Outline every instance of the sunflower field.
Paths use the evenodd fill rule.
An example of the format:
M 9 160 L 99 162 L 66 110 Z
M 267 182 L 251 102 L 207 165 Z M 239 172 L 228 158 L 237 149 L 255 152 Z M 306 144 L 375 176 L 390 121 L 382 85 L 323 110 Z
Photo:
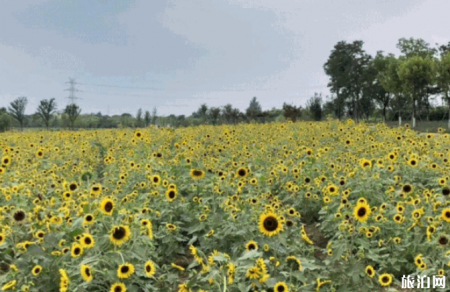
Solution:
M 443 133 L 422 135 L 406 127 L 390 128 L 383 124 L 371 125 L 349 121 L 328 120 L 323 122 L 309 122 L 204 126 L 174 129 L 121 129 L 81 131 L 43 131 L 9 132 L 0 134 L 0 283 L 2 291 L 96 291 L 115 292 L 136 291 L 220 292 L 257 291 L 275 292 L 310 291 L 400 291 L 402 275 L 448 276 L 450 269 L 450 192 L 449 183 L 450 135 Z

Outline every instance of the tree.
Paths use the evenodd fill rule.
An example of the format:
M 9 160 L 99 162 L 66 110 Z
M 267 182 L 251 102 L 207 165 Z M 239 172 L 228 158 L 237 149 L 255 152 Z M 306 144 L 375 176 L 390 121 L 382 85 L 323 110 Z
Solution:
M 290 119 L 293 121 L 291 122 L 296 122 L 297 118 L 299 118 L 301 115 L 301 106 L 297 107 L 293 105 L 288 105 L 290 104 L 283 103 L 283 114 L 286 119 Z
M 67 114 L 69 121 L 71 129 L 74 129 L 74 124 L 81 112 L 81 108 L 77 105 L 73 103 L 68 105 L 67 105 L 64 111 L 65 114 Z
M 338 99 L 343 98 L 342 93 L 346 97 L 350 97 L 352 102 L 348 104 L 352 107 L 352 110 L 354 118 L 358 121 L 358 105 L 360 97 L 362 93 L 363 85 L 363 75 L 372 58 L 362 49 L 363 41 L 355 41 L 349 44 L 344 41 L 341 41 L 336 44 L 324 66 L 325 73 L 330 76 L 330 81 L 328 85 L 332 93 L 336 93 Z
M 430 48 L 430 45 L 427 43 L 422 39 L 416 39 L 412 38 L 408 39 L 404 38 L 400 38 L 398 42 L 397 47 L 401 52 L 402 53 L 408 58 L 415 56 L 421 57 L 424 58 L 432 58 L 437 52 L 438 51 L 434 48 Z
M 425 58 L 418 56 L 414 56 L 404 60 L 400 65 L 398 69 L 398 73 L 400 81 L 401 81 L 403 90 L 408 93 L 411 98 L 413 110 L 412 113 L 412 126 L 415 127 L 416 121 L 415 119 L 416 115 L 416 101 L 420 100 L 426 93 L 427 87 L 433 83 L 434 75 L 435 71 L 434 66 L 435 66 L 433 60 L 429 58 Z
M 394 111 L 398 112 L 399 121 L 399 125 L 401 125 L 401 110 L 404 106 L 407 101 L 402 87 L 402 83 L 399 77 L 398 72 L 400 65 L 404 57 L 400 59 L 396 58 L 394 55 L 390 54 L 384 60 L 386 63 L 384 69 L 379 71 L 377 75 L 377 78 L 385 91 L 395 96 L 395 98 L 390 100 L 390 103 L 394 110 Z
M 151 121 L 151 115 L 149 111 L 146 111 L 144 116 L 145 126 L 148 127 Z
M 155 125 L 156 125 L 157 115 L 157 111 L 156 107 L 154 107 L 152 113 L 152 124 Z
M 450 129 L 450 51 L 445 54 L 441 56 L 440 60 L 436 62 L 436 82 L 444 98 L 447 103 L 449 112 L 448 122 L 448 126 Z
M 320 121 L 322 118 L 322 98 L 320 94 L 314 93 L 314 96 L 309 99 L 306 104 L 306 107 L 307 109 L 311 114 L 315 121 Z
M 23 129 L 23 125 L 26 118 L 25 115 L 25 109 L 28 102 L 26 97 L 19 97 L 10 103 L 10 107 L 8 109 L 9 114 L 15 119 L 19 122 L 21 129 Z
M 50 100 L 44 99 L 46 100 L 41 100 L 36 113 L 39 117 L 44 123 L 48 130 L 49 126 L 50 120 L 56 109 L 57 104 L 56 106 L 55 98 L 51 98 Z
M 136 115 L 136 127 L 141 127 L 142 125 L 142 110 L 143 109 L 139 108 Z
M 250 102 L 249 106 L 246 111 L 246 114 L 249 119 L 249 120 L 253 120 L 259 115 L 262 113 L 262 109 L 261 106 L 257 100 L 256 96 L 255 98 L 254 96 Z
M 391 97 L 392 94 L 384 88 L 382 79 L 384 74 L 388 71 L 389 60 L 390 56 L 384 56 L 382 51 L 378 51 L 377 54 L 370 64 L 367 73 L 367 77 L 369 87 L 368 94 L 372 96 L 374 100 L 382 109 L 383 122 L 386 122 L 386 109 L 388 108 Z
M 4 131 L 8 130 L 10 123 L 9 116 L 8 116 L 6 108 L 2 107 L 1 109 L 0 107 L 0 132 L 4 132 Z
M 213 125 L 215 125 L 217 124 L 220 117 L 220 112 L 221 112 L 220 108 L 216 107 L 211 107 L 208 111 L 208 117 L 210 121 L 211 121 Z

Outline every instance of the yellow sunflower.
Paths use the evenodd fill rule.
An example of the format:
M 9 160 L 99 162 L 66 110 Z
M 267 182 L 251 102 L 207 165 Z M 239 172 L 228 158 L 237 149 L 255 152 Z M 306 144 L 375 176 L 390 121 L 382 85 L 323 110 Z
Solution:
M 259 220 L 259 229 L 261 233 L 267 236 L 271 237 L 276 235 L 282 231 L 283 227 L 282 223 L 281 222 L 275 213 L 270 212 L 265 214 L 261 214 Z
M 354 214 L 354 218 L 360 222 L 366 222 L 371 212 L 371 208 L 370 207 L 367 203 L 363 202 L 358 202 L 354 209 L 353 216 Z

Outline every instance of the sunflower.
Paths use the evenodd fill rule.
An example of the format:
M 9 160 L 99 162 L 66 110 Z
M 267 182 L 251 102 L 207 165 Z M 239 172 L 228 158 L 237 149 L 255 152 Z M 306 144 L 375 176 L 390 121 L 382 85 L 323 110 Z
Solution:
M 173 202 L 177 197 L 177 190 L 175 189 L 169 188 L 166 192 L 165 197 L 166 195 L 166 197 L 169 202 Z
M 373 278 L 375 276 L 375 272 L 374 268 L 370 265 L 369 265 L 365 268 L 365 272 L 368 277 Z
M 119 266 L 117 272 L 117 277 L 121 279 L 128 279 L 135 271 L 134 265 L 133 265 L 130 263 L 126 263 Z
M 111 286 L 110 291 L 111 292 L 126 292 L 127 290 L 126 286 L 124 285 L 126 284 L 120 283 L 115 283 Z
M 146 276 L 149 277 L 153 277 L 156 272 L 155 263 L 154 265 L 153 261 L 150 260 L 146 262 L 144 267 Z
M 74 258 L 80 257 L 83 253 L 84 251 L 83 246 L 77 243 L 73 243 L 71 249 L 71 256 Z
M 281 232 L 283 228 L 283 226 L 277 215 L 271 212 L 265 214 L 261 214 L 259 220 L 259 229 L 261 233 L 267 236 L 271 237 Z
M 418 166 L 418 162 L 417 159 L 413 158 L 410 159 L 406 162 L 412 167 L 416 167 Z
M 370 206 L 367 203 L 363 202 L 358 202 L 354 209 L 353 216 L 354 214 L 354 218 L 360 222 L 366 222 L 371 212 Z
M 17 222 L 21 222 L 25 220 L 26 219 L 26 215 L 25 211 L 21 210 L 17 210 L 13 215 L 14 220 Z
M 1 291 L 4 291 L 11 290 L 15 289 L 15 286 L 17 281 L 15 280 L 11 280 L 1 287 Z
M 190 172 L 191 177 L 195 180 L 197 180 L 201 179 L 205 177 L 205 172 L 201 170 L 193 169 L 191 169 Z
M 32 272 L 33 276 L 38 276 L 42 271 L 42 266 L 38 265 L 37 265 L 33 267 Z
M 108 215 L 112 215 L 115 205 L 113 201 L 112 200 L 108 198 L 104 198 L 101 202 L 99 208 L 103 214 Z
M 446 222 L 450 222 L 450 208 L 446 208 L 442 210 L 442 219 L 446 221 Z
M 438 243 L 442 246 L 443 246 L 447 245 L 449 241 L 447 237 L 445 235 L 441 235 L 438 240 Z
M 6 237 L 5 234 L 0 232 L 0 246 L 6 241 Z
M 249 251 L 254 250 L 258 250 L 258 244 L 254 241 L 253 240 L 249 241 L 246 245 L 246 250 Z
M 118 226 L 114 226 L 110 231 L 110 241 L 115 245 L 120 246 L 131 238 L 132 235 L 129 227 L 124 225 L 120 225 Z
M 292 264 L 292 262 L 295 267 L 294 268 L 299 270 L 300 272 L 302 269 L 302 265 L 301 260 L 294 256 L 289 256 L 286 258 L 286 262 L 289 264 Z
M 411 194 L 414 190 L 413 186 L 409 184 L 406 184 L 402 186 L 402 192 L 406 195 L 407 195 Z
M 379 282 L 381 286 L 388 286 L 392 283 L 393 279 L 391 275 L 386 273 L 379 275 L 378 282 Z
M 84 217 L 83 225 L 89 225 L 93 224 L 95 220 L 95 216 L 92 214 L 86 214 Z
M 177 227 L 176 225 L 169 223 L 165 225 L 167 226 L 165 227 L 169 230 L 167 231 L 176 231 Z
M 238 177 L 243 178 L 247 176 L 248 174 L 248 170 L 246 168 L 242 167 L 240 168 L 239 168 L 236 172 L 235 176 Z
M 95 246 L 95 241 L 92 235 L 91 234 L 85 233 L 80 240 L 80 242 L 83 248 L 89 249 Z
M 289 292 L 289 290 L 287 284 L 283 282 L 278 282 L 274 287 L 274 292 Z
M 261 272 L 258 267 L 254 266 L 250 268 L 247 271 L 245 276 L 250 279 L 258 279 L 261 273 Z
M 81 265 L 80 268 L 80 272 L 84 281 L 87 282 L 91 282 L 93 278 L 92 269 L 90 266 L 86 265 Z
M 150 179 L 153 185 L 157 186 L 160 185 L 161 181 L 161 177 L 158 175 L 154 175 L 150 177 Z

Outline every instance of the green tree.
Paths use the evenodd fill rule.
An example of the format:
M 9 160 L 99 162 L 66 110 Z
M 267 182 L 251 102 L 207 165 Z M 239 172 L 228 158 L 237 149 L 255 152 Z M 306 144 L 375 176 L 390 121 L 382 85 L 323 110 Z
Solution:
M 49 128 L 49 124 L 52 117 L 55 111 L 57 106 L 55 100 L 55 98 L 51 98 L 50 100 L 44 99 L 46 100 L 41 100 L 36 113 L 39 117 L 44 123 L 47 129 Z
M 71 104 L 67 105 L 64 111 L 64 113 L 68 116 L 69 122 L 71 129 L 74 129 L 74 125 L 76 120 L 79 116 L 81 112 L 81 108 L 77 105 L 73 103 L 74 104 Z
M 362 94 L 364 79 L 364 72 L 368 66 L 371 58 L 363 49 L 363 41 L 355 41 L 352 43 L 346 43 L 344 40 L 336 44 L 324 66 L 325 73 L 330 76 L 330 81 L 327 87 L 330 87 L 330 91 L 337 94 L 337 98 L 342 102 L 347 98 L 351 99 L 350 105 L 354 118 L 357 122 L 359 120 L 358 109 L 359 100 Z
M 262 110 L 261 106 L 258 101 L 256 97 L 253 97 L 250 102 L 249 106 L 246 110 L 246 114 L 248 119 L 251 120 L 255 120 L 260 114 L 261 116 Z
M 147 128 L 150 124 L 151 120 L 151 115 L 149 111 L 146 111 L 144 117 L 145 125 Z
M 143 109 L 139 108 L 136 115 L 136 127 L 141 127 L 142 125 L 142 120 L 143 122 L 142 115 L 142 110 Z
M 398 73 L 400 81 L 401 81 L 403 90 L 408 93 L 411 98 L 412 104 L 412 126 L 415 127 L 416 123 L 416 101 L 418 101 L 425 96 L 428 85 L 429 86 L 433 83 L 435 71 L 434 66 L 434 61 L 430 58 L 425 58 L 418 56 L 414 56 L 404 60 L 400 65 L 398 69 Z
M 406 97 L 403 91 L 402 84 L 398 73 L 399 69 L 401 63 L 404 58 L 398 59 L 394 55 L 390 54 L 382 61 L 386 63 L 384 69 L 380 70 L 377 75 L 377 78 L 385 91 L 390 93 L 395 97 L 389 101 L 393 110 L 398 113 L 399 123 L 400 126 L 402 122 L 401 117 L 401 111 L 407 101 Z
M 25 113 L 25 109 L 28 102 L 26 97 L 19 97 L 10 103 L 10 107 L 8 109 L 9 114 L 15 119 L 19 122 L 21 129 L 23 129 L 23 125 L 26 119 Z
M 10 123 L 9 116 L 7 112 L 6 108 L 2 107 L 1 109 L 0 107 L 0 132 L 3 132 L 8 130 Z
M 283 115 L 286 119 L 290 119 L 292 122 L 296 122 L 297 118 L 301 117 L 301 110 L 302 110 L 301 106 L 297 107 L 293 105 L 290 105 L 286 103 L 283 103 L 283 108 L 282 106 L 283 111 Z
M 422 39 L 417 39 L 411 38 L 407 39 L 405 38 L 401 38 L 398 42 L 397 47 L 401 52 L 405 56 L 408 58 L 416 56 L 424 58 L 432 58 L 437 52 L 438 51 L 434 48 L 430 48 L 430 45 L 427 43 Z
M 441 55 L 441 57 L 436 63 L 436 82 L 438 86 L 443 97 L 447 103 L 449 112 L 448 122 L 448 126 L 450 129 L 450 51 L 445 54 Z
M 382 110 L 383 122 L 386 122 L 386 110 L 392 97 L 392 95 L 389 91 L 384 88 L 383 83 L 382 76 L 387 72 L 389 63 L 389 56 L 384 56 L 382 51 L 378 51 L 377 54 L 370 64 L 370 69 L 368 72 L 370 77 L 368 79 L 371 84 L 371 88 L 370 93 L 373 97 L 376 104 L 381 107 Z
M 323 113 L 322 104 L 322 98 L 320 94 L 314 93 L 314 96 L 309 99 L 306 104 L 306 108 L 311 114 L 315 121 L 320 121 L 322 118 L 322 111 Z

